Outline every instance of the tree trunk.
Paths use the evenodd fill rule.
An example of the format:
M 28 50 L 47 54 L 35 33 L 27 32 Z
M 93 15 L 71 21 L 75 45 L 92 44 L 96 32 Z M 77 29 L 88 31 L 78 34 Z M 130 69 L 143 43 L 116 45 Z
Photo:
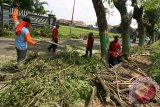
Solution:
M 155 26 L 151 25 L 152 32 L 151 33 L 151 43 L 152 45 L 155 41 L 155 38 L 154 27 Z
M 155 42 L 155 34 L 153 37 L 152 44 Z
M 160 40 L 160 31 L 158 31 L 158 40 Z
M 123 24 L 121 24 L 121 27 L 122 27 L 122 53 L 127 54 L 128 55 L 129 54 L 129 50 L 130 50 L 131 44 L 130 44 L 130 34 L 129 33 L 130 26 L 128 26 L 128 28 L 126 27 L 127 25 L 125 23 L 122 22 Z M 123 19 L 124 21 L 125 19 Z M 126 25 L 126 26 L 125 25 Z
M 150 38 L 150 42 L 149 40 L 148 45 L 152 44 L 154 41 L 154 34 L 150 33 L 149 36 Z
M 127 12 L 126 1 L 128 0 L 113 0 L 113 2 L 115 6 L 118 10 L 120 12 L 121 18 L 121 23 L 120 28 L 121 26 L 122 41 L 122 52 L 125 54 L 129 54 L 130 46 L 131 48 L 130 43 L 130 33 L 129 35 L 131 21 L 132 17 L 131 17 L 132 15 Z
M 144 45 L 145 41 L 145 36 L 144 29 L 144 25 L 142 19 L 143 18 L 141 18 L 137 20 L 138 24 L 138 29 L 139 35 L 138 33 L 139 39 L 139 46 L 143 47 L 142 46 Z
M 128 54 L 131 46 L 130 45 L 130 36 L 126 35 L 122 35 L 122 48 L 123 46 L 122 51 L 123 53 Z
M 138 30 L 139 42 L 139 46 L 143 46 L 145 41 L 145 36 L 144 29 L 143 16 L 143 7 L 142 6 L 140 7 L 137 6 L 137 3 L 134 7 L 133 18 L 137 21 L 138 25 Z
M 92 0 L 94 8 L 96 13 L 98 26 L 99 30 L 100 39 L 101 49 L 101 56 L 102 58 L 106 58 L 108 47 L 109 39 L 107 33 L 106 35 L 107 27 L 106 13 L 102 0 Z

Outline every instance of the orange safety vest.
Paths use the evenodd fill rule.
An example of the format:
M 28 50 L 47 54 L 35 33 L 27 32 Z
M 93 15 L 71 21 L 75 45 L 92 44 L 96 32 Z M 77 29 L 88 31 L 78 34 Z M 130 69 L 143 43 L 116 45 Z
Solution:
M 109 56 L 113 57 L 117 57 L 118 53 L 119 48 L 120 50 L 120 46 L 119 42 L 112 41 L 110 44 L 109 49 Z

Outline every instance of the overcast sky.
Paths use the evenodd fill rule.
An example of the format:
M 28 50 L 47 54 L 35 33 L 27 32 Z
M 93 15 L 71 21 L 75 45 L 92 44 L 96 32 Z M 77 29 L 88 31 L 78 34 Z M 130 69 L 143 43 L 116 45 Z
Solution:
M 95 11 L 93 7 L 92 0 L 75 0 L 76 1 L 75 6 L 74 16 L 74 20 L 83 21 L 87 24 L 92 24 L 94 25 L 97 19 L 96 20 L 96 16 Z M 45 8 L 50 11 L 52 11 L 52 13 L 56 15 L 57 19 L 66 19 L 71 20 L 72 15 L 73 5 L 74 0 L 41 0 L 41 1 L 45 1 L 48 2 L 49 5 L 45 5 Z M 118 11 L 119 10 L 113 9 L 113 14 L 109 16 L 109 21 L 108 23 L 112 25 L 118 25 L 120 22 L 120 15 Z M 131 24 L 135 27 L 135 20 L 134 23 Z M 108 14 L 107 16 L 107 21 L 108 19 Z

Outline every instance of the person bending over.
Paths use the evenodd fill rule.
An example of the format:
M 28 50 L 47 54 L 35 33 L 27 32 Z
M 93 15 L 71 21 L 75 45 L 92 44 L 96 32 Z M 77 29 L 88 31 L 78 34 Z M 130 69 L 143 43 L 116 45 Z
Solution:
M 115 36 L 114 39 L 110 44 L 108 53 L 109 57 L 108 61 L 110 69 L 113 65 L 114 67 L 117 63 L 117 58 L 119 54 L 121 51 L 121 47 L 119 41 L 119 36 Z

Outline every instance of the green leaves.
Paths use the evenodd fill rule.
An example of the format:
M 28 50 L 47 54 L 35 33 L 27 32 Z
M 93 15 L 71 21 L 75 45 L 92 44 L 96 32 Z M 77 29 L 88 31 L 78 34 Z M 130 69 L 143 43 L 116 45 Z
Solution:
M 0 3 L 4 3 L 3 2 L 10 4 L 12 6 L 16 4 L 16 3 L 20 3 L 20 8 L 24 10 L 29 10 L 27 11 L 35 12 L 41 14 L 45 14 L 49 11 L 45 10 L 44 5 L 48 5 L 48 3 L 44 1 L 36 0 L 0 0 Z
M 160 43 L 159 43 L 154 50 L 154 52 L 152 56 L 154 62 L 151 68 L 149 73 L 150 73 L 154 80 L 155 79 L 159 84 L 160 80 L 160 77 L 159 79 L 160 75 Z
M 158 0 L 144 0 L 146 1 L 142 1 L 143 3 L 143 7 L 144 5 L 145 10 L 149 10 L 156 9 L 160 7 L 160 1 Z
M 90 95 L 92 87 L 91 83 L 87 79 L 87 78 L 91 78 L 92 75 L 101 69 L 105 68 L 104 67 L 103 63 L 100 61 L 99 57 L 93 56 L 93 58 L 91 59 L 87 59 L 83 57 L 80 56 L 77 52 L 73 51 L 71 52 L 60 53 L 55 56 L 51 57 L 49 57 L 45 55 L 37 56 L 29 56 L 26 63 L 23 67 L 22 71 L 23 71 L 27 70 L 29 73 L 27 77 L 25 78 L 20 79 L 12 83 L 10 87 L 3 91 L 0 91 L 0 107 L 13 107 L 32 106 L 45 107 L 49 107 L 53 106 L 49 103 L 52 102 L 57 102 L 57 103 L 62 105 L 62 107 L 74 107 L 74 105 L 80 105 L 77 103 L 81 103 Z

